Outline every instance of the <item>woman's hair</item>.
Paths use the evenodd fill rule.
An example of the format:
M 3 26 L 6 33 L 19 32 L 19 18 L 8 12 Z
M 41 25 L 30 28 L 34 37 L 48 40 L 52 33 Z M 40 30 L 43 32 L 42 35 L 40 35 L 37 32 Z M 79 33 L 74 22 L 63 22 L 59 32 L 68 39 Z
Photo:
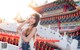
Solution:
M 35 16 L 35 21 L 36 21 L 33 25 L 33 27 L 36 27 L 37 26 L 40 19 L 40 15 L 35 13 L 36 14 L 32 14 L 32 16 Z

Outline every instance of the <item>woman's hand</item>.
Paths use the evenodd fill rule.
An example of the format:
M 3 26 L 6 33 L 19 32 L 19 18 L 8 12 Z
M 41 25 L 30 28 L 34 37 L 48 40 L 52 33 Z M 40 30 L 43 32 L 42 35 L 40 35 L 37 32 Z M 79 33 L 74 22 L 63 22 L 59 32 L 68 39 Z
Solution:
M 20 26 L 16 29 L 18 30 L 22 30 Z
M 29 23 L 29 18 L 24 22 Z
M 29 23 L 29 19 L 28 19 L 24 22 L 19 26 L 18 26 L 17 30 L 22 30 L 22 27 L 27 23 Z

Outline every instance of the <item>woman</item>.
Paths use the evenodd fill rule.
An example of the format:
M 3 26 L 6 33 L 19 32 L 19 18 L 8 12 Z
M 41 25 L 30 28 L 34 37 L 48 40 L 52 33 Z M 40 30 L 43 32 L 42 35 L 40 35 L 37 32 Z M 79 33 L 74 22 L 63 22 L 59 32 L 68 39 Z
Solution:
M 17 29 L 17 30 L 21 30 L 21 29 L 26 23 L 30 24 L 28 25 L 28 29 L 27 27 L 22 33 L 19 33 L 22 39 L 23 39 L 22 48 L 24 50 L 30 50 L 28 49 L 29 47 L 29 42 L 31 38 L 33 38 L 37 30 L 36 27 L 38 24 L 40 17 L 38 14 L 32 14 L 30 18 L 20 25 Z

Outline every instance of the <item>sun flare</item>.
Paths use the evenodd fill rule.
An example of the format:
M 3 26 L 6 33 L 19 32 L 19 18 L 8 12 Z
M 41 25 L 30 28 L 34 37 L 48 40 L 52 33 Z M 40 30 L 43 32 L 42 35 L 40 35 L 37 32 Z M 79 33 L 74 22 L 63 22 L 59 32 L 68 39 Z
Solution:
M 29 2 L 30 4 L 30 0 L 0 0 L 0 18 L 5 19 L 5 21 L 10 22 L 15 22 L 12 20 L 16 17 L 17 13 L 20 13 L 21 17 L 25 18 L 26 17 L 34 12 L 30 7 L 28 7 Z
M 1 19 L 5 19 L 5 21 L 11 23 L 15 21 L 13 20 L 17 15 L 18 14 L 23 18 L 25 19 L 27 17 L 31 14 L 33 14 L 35 12 L 31 7 L 30 9 L 29 4 L 32 4 L 32 1 L 37 4 L 40 4 L 41 5 L 42 3 L 43 5 L 46 0 L 0 0 L 0 17 Z M 48 0 L 50 2 L 54 0 Z

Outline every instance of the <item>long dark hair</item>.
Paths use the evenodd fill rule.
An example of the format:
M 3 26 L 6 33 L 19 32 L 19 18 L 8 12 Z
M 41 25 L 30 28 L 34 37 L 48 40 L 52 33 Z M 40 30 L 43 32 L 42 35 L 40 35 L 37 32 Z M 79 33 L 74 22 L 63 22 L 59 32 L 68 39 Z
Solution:
M 33 27 L 36 27 L 37 26 L 40 19 L 40 15 L 35 13 L 36 14 L 32 14 L 32 16 L 36 16 L 35 17 L 36 22 L 33 24 Z
M 30 15 L 35 17 L 35 23 L 33 24 L 31 29 L 27 28 L 29 29 L 26 29 L 25 37 L 26 36 L 30 33 L 30 32 L 32 29 L 32 28 L 37 26 L 40 19 L 40 15 L 35 13 L 35 14 Z

